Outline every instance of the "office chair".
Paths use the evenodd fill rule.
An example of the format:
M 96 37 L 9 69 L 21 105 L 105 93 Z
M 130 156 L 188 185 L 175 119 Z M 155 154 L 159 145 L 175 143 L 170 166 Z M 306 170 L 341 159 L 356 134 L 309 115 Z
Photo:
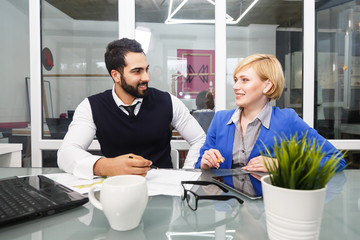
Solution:
M 215 112 L 216 111 L 210 110 L 197 110 L 193 112 L 193 116 L 198 122 L 205 132 L 206 134 L 207 132 L 209 127 L 214 116 Z

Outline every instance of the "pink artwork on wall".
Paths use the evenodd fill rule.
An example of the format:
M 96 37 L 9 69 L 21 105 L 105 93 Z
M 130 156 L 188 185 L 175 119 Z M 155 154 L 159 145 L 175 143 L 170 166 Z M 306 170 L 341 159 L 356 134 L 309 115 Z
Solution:
M 186 60 L 186 64 L 187 72 L 182 74 L 182 76 L 177 77 L 177 98 L 188 98 L 195 99 L 199 92 L 206 90 L 211 91 L 214 96 L 215 82 L 215 50 L 199 50 L 181 49 L 177 49 L 177 55 L 178 59 Z

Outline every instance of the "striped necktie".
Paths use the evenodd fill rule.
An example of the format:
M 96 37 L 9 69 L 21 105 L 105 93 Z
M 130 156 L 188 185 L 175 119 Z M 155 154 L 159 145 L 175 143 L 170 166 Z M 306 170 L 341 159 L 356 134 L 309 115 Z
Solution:
M 135 116 L 134 112 L 135 108 L 139 102 L 137 102 L 137 103 L 133 105 L 127 106 L 122 105 L 127 112 L 128 112 L 130 117 L 134 117 Z

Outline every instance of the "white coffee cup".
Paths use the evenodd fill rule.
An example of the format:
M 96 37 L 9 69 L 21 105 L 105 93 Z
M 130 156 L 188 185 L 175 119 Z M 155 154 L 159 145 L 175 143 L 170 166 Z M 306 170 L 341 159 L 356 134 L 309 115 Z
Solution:
M 118 231 L 127 231 L 136 228 L 139 224 L 147 204 L 148 200 L 148 193 L 146 181 L 144 177 L 135 175 L 123 175 L 106 178 L 101 185 L 96 185 L 91 188 L 88 194 L 90 202 L 97 208 L 103 211 L 110 224 L 111 228 Z M 94 195 L 96 189 L 100 189 L 100 202 Z

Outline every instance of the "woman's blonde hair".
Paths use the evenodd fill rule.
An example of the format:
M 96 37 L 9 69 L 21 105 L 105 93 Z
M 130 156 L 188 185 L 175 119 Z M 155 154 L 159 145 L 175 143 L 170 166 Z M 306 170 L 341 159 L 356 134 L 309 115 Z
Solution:
M 270 80 L 273 84 L 272 88 L 266 93 L 267 97 L 270 99 L 279 99 L 283 91 L 284 85 L 284 76 L 281 64 L 280 63 L 275 56 L 271 55 L 263 54 L 255 54 L 245 58 L 245 59 L 241 60 L 235 69 L 233 75 L 235 80 L 235 76 L 238 72 L 246 69 L 252 67 L 262 81 Z

